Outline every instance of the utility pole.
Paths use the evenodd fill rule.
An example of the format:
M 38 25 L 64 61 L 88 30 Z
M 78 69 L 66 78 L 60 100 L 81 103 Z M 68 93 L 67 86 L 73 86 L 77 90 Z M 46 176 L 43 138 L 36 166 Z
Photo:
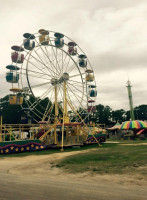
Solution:
M 132 95 L 131 86 L 132 88 L 131 83 L 128 79 L 127 84 L 127 86 L 126 86 L 128 90 L 128 94 L 130 109 L 130 116 L 132 121 L 135 120 L 134 113 L 133 102 Z

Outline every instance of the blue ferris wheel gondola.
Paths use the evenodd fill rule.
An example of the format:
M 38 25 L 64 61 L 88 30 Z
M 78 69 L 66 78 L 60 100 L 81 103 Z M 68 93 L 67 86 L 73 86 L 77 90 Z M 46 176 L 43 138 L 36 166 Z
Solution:
M 63 40 L 64 35 L 60 33 L 56 33 L 54 34 L 55 38 L 55 46 L 59 48 L 63 47 L 64 45 L 64 38 Z
M 5 67 L 10 70 L 10 71 L 6 73 L 6 81 L 10 83 L 18 83 L 19 79 L 19 74 L 17 72 L 20 68 L 14 65 L 9 65 Z
M 34 35 L 29 33 L 26 33 L 23 35 L 25 39 L 24 40 L 24 48 L 28 50 L 32 50 L 35 46 L 35 41 L 31 41 L 36 38 L 35 37 Z
M 97 91 L 93 90 L 90 90 L 89 95 L 90 93 L 90 97 L 96 97 L 97 95 Z
M 19 79 L 19 74 L 15 74 L 12 72 L 7 72 L 6 75 L 6 81 L 10 83 L 18 83 Z
M 86 67 L 87 65 L 87 59 L 86 61 L 87 56 L 83 54 L 79 55 L 79 66 L 82 67 Z

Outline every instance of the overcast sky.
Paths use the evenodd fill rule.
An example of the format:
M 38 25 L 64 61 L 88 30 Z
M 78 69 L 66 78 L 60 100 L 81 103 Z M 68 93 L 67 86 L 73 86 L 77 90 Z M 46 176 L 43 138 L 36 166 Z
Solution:
M 122 109 L 129 110 L 129 105 L 126 84 L 128 78 L 131 82 L 133 87 L 132 88 L 134 107 L 143 104 L 147 104 L 147 0 L 90 0 L 40 0 L 0 0 L 0 49 L 0 78 L 1 82 L 0 87 L 0 98 L 8 94 L 9 94 L 10 84 L 5 81 L 6 65 L 11 64 L 11 46 L 18 44 L 18 45 L 22 44 L 22 37 L 25 32 L 35 33 L 42 28 L 63 33 L 73 39 L 82 49 L 86 54 L 91 63 L 95 73 L 98 94 L 97 99 L 97 104 L 109 105 L 113 110 L 124 108 Z

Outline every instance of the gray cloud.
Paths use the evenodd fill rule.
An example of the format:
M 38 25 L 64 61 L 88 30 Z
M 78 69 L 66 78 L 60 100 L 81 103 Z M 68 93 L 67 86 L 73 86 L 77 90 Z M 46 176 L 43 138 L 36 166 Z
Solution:
M 6 83 L 5 78 L 6 71 L 5 66 L 11 63 L 10 55 L 11 53 L 11 46 L 15 44 L 22 44 L 22 35 L 26 32 L 36 33 L 41 28 L 46 28 L 50 30 L 61 32 L 73 39 L 82 49 L 88 57 L 93 67 L 97 83 L 98 94 L 97 103 L 108 105 L 114 109 L 125 108 L 123 109 L 128 109 L 127 91 L 125 85 L 128 78 L 131 80 L 133 87 L 132 87 L 134 102 L 135 106 L 146 103 L 147 96 L 146 79 L 147 70 L 146 68 L 147 58 L 146 54 L 147 50 L 147 2 L 144 0 L 125 0 L 121 1 L 115 0 L 90 0 L 64 0 L 60 1 L 48 0 L 28 0 L 24 1 L 12 0 L 6 0 L 1 2 L 0 14 L 1 30 L 1 36 L 0 41 L 1 47 L 0 62 L 1 69 L 0 76 L 1 80 L 0 93 L 1 97 L 9 93 L 10 84 Z

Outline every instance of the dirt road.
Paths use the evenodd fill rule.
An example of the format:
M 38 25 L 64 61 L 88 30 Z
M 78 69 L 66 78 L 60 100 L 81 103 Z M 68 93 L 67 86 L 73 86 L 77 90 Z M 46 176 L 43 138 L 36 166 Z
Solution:
M 108 175 L 101 175 L 91 176 L 87 173 L 79 174 L 66 174 L 62 171 L 54 166 L 54 162 L 59 159 L 62 159 L 63 157 L 78 153 L 79 152 L 68 152 L 66 153 L 61 153 L 49 155 L 39 156 L 34 156 L 11 158 L 0 158 L 0 200 L 41 200 L 39 199 L 46 200 L 58 200 L 56 199 L 65 200 L 103 200 L 145 200 L 147 195 L 147 181 L 133 179 L 126 176 L 120 176 L 116 175 L 112 176 Z

